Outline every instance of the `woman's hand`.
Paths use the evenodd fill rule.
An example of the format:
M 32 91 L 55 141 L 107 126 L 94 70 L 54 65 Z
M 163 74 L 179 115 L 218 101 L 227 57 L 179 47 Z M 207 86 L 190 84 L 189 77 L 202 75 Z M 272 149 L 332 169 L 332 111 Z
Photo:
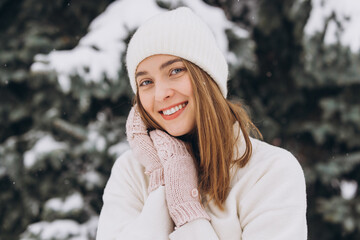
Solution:
M 179 227 L 186 223 L 196 219 L 203 218 L 210 220 L 210 219 L 205 210 L 200 202 L 200 198 L 198 190 L 198 181 L 196 169 L 193 159 L 187 150 L 185 145 L 182 141 L 175 138 L 160 130 L 157 129 L 150 132 L 150 136 L 158 153 L 161 163 L 164 167 L 165 189 L 167 202 L 170 215 L 177 227 Z
M 157 152 L 151 139 L 149 135 L 146 127 L 144 123 L 141 118 L 137 104 L 131 108 L 126 124 L 126 129 L 127 139 L 133 152 L 135 156 L 138 160 L 145 168 L 145 173 L 150 176 L 148 191 L 150 193 L 161 185 L 164 185 L 164 176 L 163 167 L 158 156 Z

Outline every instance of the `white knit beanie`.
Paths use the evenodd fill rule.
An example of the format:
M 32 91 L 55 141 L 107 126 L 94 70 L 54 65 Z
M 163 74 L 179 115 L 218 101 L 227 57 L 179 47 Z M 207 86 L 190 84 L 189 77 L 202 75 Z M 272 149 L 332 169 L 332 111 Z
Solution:
M 228 66 L 224 56 L 220 50 L 212 33 L 208 26 L 198 16 L 194 14 L 192 10 L 186 7 L 179 7 L 179 8 L 159 14 L 151 18 L 139 27 L 131 39 L 128 46 L 126 58 L 126 63 L 131 86 L 135 94 L 136 88 L 135 75 L 138 64 L 147 57 L 158 54 L 164 54 L 173 55 L 187 60 L 195 64 L 208 73 L 218 85 L 225 99 L 227 95 Z

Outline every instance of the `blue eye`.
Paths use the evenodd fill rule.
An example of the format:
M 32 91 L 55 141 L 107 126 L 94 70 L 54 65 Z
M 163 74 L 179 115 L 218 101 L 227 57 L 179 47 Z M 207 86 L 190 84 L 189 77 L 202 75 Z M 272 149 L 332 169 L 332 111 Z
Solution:
M 176 74 L 184 70 L 185 69 L 180 68 L 175 68 L 177 69 L 173 69 L 171 72 L 171 74 Z
M 138 85 L 141 86 L 145 86 L 151 83 L 151 81 L 150 80 L 146 80 L 142 82 Z

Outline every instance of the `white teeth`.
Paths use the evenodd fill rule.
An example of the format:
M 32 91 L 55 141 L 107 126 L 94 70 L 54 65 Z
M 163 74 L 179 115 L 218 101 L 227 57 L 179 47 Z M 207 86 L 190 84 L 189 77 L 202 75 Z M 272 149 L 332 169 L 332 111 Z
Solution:
M 163 114 L 166 115 L 171 115 L 178 111 L 186 106 L 186 105 L 184 102 L 183 104 L 179 104 L 179 105 L 170 109 L 163 111 Z

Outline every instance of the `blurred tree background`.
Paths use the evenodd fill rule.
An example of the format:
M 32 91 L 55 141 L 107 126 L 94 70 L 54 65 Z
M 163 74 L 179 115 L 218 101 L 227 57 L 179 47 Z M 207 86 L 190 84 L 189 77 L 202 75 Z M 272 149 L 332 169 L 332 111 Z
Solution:
M 127 148 L 124 126 L 133 95 L 129 85 L 123 61 L 125 47 L 120 51 L 115 79 L 107 74 L 102 75 L 101 81 L 88 81 L 83 77 L 92 70 L 86 67 L 68 76 L 71 81 L 67 82 L 60 70 L 36 68 L 34 62 L 49 66 L 51 53 L 74 49 L 88 32 L 90 23 L 112 5 L 121 2 L 135 5 L 131 10 L 143 8 L 140 3 L 148 0 L 127 1 L 123 0 L 76 1 L 62 0 L 47 1 L 21 0 L 0 0 L 0 221 L 0 239 L 94 239 L 98 215 L 102 206 L 102 193 L 115 159 Z M 316 0 L 227 0 L 206 0 L 201 3 L 222 9 L 226 17 L 233 27 L 224 32 L 228 40 L 228 51 L 235 61 L 229 61 L 230 67 L 229 98 L 243 101 L 249 108 L 255 123 L 260 129 L 266 141 L 289 150 L 296 156 L 304 169 L 307 182 L 309 239 L 333 240 L 342 239 L 360 239 L 360 200 L 357 185 L 360 179 L 360 51 L 353 51 L 340 40 L 349 19 L 343 19 L 334 12 L 328 15 L 322 30 L 310 36 L 304 33 Z M 190 5 L 189 1 L 157 1 L 152 3 L 161 8 L 172 8 L 182 5 Z M 336 27 L 338 41 L 332 44 L 326 44 L 325 39 L 331 25 Z M 124 27 L 129 30 L 118 41 L 126 45 L 134 29 Z M 96 53 L 101 52 L 101 47 L 92 44 L 89 48 Z M 113 21 L 113 28 L 122 28 L 121 23 Z M 141 13 L 134 11 L 123 17 L 136 16 Z M 247 37 L 235 29 L 242 29 L 248 32 Z

